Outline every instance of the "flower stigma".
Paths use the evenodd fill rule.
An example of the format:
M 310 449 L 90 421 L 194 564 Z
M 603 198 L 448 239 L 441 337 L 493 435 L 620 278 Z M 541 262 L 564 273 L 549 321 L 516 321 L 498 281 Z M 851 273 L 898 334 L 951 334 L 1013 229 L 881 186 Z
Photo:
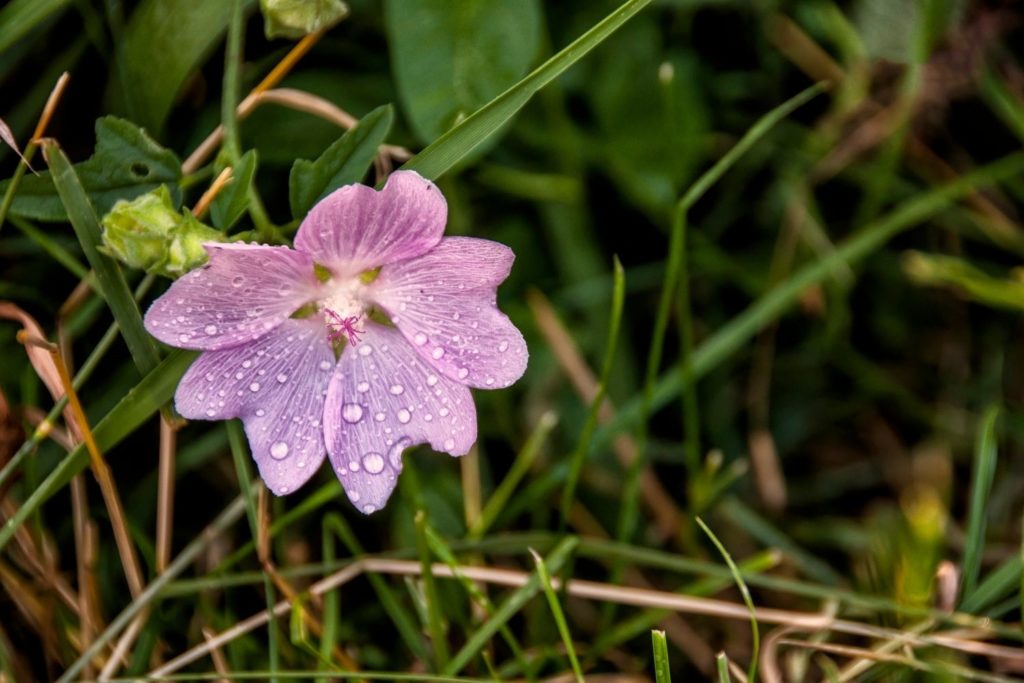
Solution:
M 357 344 L 365 331 L 362 323 L 365 319 L 366 308 L 361 292 L 365 287 L 356 277 L 341 283 L 333 280 L 327 283 L 333 294 L 320 302 L 320 308 L 323 314 L 329 340 L 334 343 L 344 340 L 353 345 Z

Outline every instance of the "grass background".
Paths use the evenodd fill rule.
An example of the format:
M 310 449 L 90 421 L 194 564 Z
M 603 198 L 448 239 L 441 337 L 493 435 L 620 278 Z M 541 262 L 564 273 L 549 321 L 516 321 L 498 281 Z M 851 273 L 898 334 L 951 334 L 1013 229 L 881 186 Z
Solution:
M 28 312 L 42 329 L 17 338 L 18 323 L 0 326 L 0 676 L 16 681 L 186 675 L 201 679 L 371 678 L 598 679 L 931 680 L 1007 680 L 1021 674 L 1022 370 L 1021 336 L 1024 173 L 1024 34 L 1020 2 L 589 2 L 495 2 L 461 6 L 424 0 L 352 1 L 348 18 L 321 36 L 274 86 L 312 93 L 356 119 L 393 102 L 392 165 L 404 163 L 437 180 L 450 205 L 449 232 L 504 241 L 518 256 L 498 301 L 527 337 L 532 357 L 525 378 L 508 390 L 475 393 L 480 419 L 479 446 L 461 462 L 414 448 L 389 506 L 368 518 L 354 510 L 326 468 L 300 492 L 276 500 L 261 491 L 237 424 L 179 423 L 163 407 L 191 357 L 155 347 L 139 330 L 133 288 L 143 309 L 167 282 L 114 264 L 97 252 L 96 197 L 68 165 L 91 156 L 96 118 L 112 113 L 144 126 L 157 142 L 185 160 L 222 120 L 228 125 L 222 155 L 189 167 L 175 184 L 184 206 L 194 207 L 221 166 L 254 149 L 260 159 L 237 233 L 287 241 L 297 225 L 289 203 L 289 172 L 296 159 L 315 159 L 343 133 L 334 110 L 322 116 L 264 103 L 240 122 L 226 114 L 288 56 L 296 40 L 267 40 L 256 3 L 203 0 L 14 0 L 0 9 L 0 115 L 45 177 L 7 184 L 0 226 L 0 297 Z M 79 374 L 80 407 L 61 414 L 26 350 L 37 354 L 61 394 L 60 363 Z M 42 182 L 71 220 L 40 220 L 20 196 Z M 28 144 L 52 87 L 64 70 L 72 75 L 44 131 L 60 143 Z M 25 174 L 13 150 L 1 149 L 2 177 Z M 59 345 L 57 364 L 40 339 Z

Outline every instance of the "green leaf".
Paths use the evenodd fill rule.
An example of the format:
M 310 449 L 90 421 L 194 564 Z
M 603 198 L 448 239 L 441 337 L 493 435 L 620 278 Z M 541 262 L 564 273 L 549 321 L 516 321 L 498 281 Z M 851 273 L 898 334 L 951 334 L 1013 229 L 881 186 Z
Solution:
M 370 112 L 355 126 L 330 145 L 316 161 L 296 160 L 291 171 L 289 181 L 289 195 L 292 215 L 299 220 L 321 199 L 334 190 L 344 185 L 357 182 L 364 177 L 380 145 L 384 142 L 391 128 L 393 117 L 392 105 L 384 105 Z
M 485 2 L 451 2 L 447 0 L 386 0 L 385 16 L 395 79 L 403 105 L 414 131 L 424 141 L 433 140 L 453 127 L 456 123 L 492 100 L 524 75 L 538 51 L 540 31 L 540 10 L 536 0 L 489 0 Z
M 126 115 L 159 136 L 171 108 L 186 79 L 204 60 L 216 46 L 229 21 L 232 8 L 232 2 L 203 0 L 143 0 L 134 11 L 122 35 L 114 61 L 107 98 L 109 110 Z M 254 0 L 244 0 L 243 4 L 250 5 Z
M 159 364 L 159 355 L 155 342 L 143 326 L 142 318 L 131 291 L 117 262 L 99 251 L 103 243 L 100 223 L 85 191 L 72 165 L 56 142 L 49 140 L 43 143 L 44 154 L 53 174 L 53 180 L 86 257 L 95 273 L 102 294 L 112 312 L 137 367 L 143 373 L 148 373 Z
M 114 447 L 153 415 L 172 397 L 180 379 L 196 356 L 198 352 L 178 350 L 171 354 L 122 398 L 120 402 L 102 419 L 93 427 L 93 434 L 100 450 L 104 452 Z M 72 478 L 88 466 L 88 454 L 84 445 L 80 445 L 56 466 L 41 484 L 35 488 L 17 511 L 0 529 L 0 551 L 5 546 L 19 526 L 44 503 L 69 483 Z
M 937 254 L 927 254 L 919 252 L 908 252 L 903 259 L 904 272 L 914 281 L 922 285 L 941 287 L 946 286 L 954 288 L 966 298 L 987 306 L 1017 310 L 1024 309 L 1024 282 L 1019 279 L 1009 279 L 994 277 L 989 275 L 967 261 L 956 257 Z
M 63 9 L 70 4 L 70 0 L 14 0 L 0 10 L 0 53 L 4 52 L 16 42 L 53 14 Z
M 258 153 L 254 150 L 250 150 L 240 157 L 232 172 L 232 180 L 216 197 L 210 207 L 210 217 L 214 226 L 223 231 L 227 231 L 241 218 L 248 206 L 248 194 L 254 178 L 258 162 Z
M 968 519 L 966 524 L 964 550 L 961 565 L 963 569 L 963 600 L 968 600 L 977 588 L 985 542 L 989 503 L 997 462 L 997 429 L 1000 410 L 998 404 L 993 404 L 986 409 L 980 423 L 976 440 Z
M 105 215 L 118 199 L 130 199 L 155 189 L 162 184 L 167 185 L 175 197 L 178 193 L 177 184 L 181 177 L 181 165 L 175 154 L 159 145 L 148 136 L 145 131 L 126 120 L 108 116 L 97 120 L 95 128 L 97 142 L 94 154 L 86 161 L 74 166 L 74 170 L 99 215 Z M 12 214 L 35 220 L 59 222 L 68 221 L 68 216 L 48 171 L 37 176 L 26 176 L 22 180 L 10 209 Z M 0 183 L 0 194 L 4 193 L 11 180 Z
M 651 0 L 628 0 L 572 43 L 553 56 L 519 82 L 478 110 L 432 143 L 402 167 L 416 171 L 430 179 L 436 179 L 489 138 L 516 114 L 536 93 L 610 36 L 627 21 L 648 4 Z

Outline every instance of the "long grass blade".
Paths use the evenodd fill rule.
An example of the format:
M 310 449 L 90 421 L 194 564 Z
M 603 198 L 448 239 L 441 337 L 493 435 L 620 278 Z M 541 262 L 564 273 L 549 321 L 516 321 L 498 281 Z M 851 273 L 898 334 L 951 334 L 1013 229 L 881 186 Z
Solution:
M 665 631 L 656 630 L 652 630 L 651 633 L 656 683 L 671 683 L 671 673 L 667 642 Z
M 531 549 L 530 552 L 535 564 L 541 585 L 555 621 L 557 629 L 565 647 L 575 679 L 579 683 L 583 683 L 584 678 L 565 616 L 551 582 L 551 578 L 543 559 L 535 550 Z
M 997 428 L 1000 410 L 998 405 L 991 405 L 985 411 L 981 419 L 975 444 L 973 478 L 971 484 L 969 510 L 966 528 L 962 567 L 963 578 L 962 599 L 967 600 L 977 588 L 982 555 L 984 549 L 988 503 L 994 479 L 997 460 Z

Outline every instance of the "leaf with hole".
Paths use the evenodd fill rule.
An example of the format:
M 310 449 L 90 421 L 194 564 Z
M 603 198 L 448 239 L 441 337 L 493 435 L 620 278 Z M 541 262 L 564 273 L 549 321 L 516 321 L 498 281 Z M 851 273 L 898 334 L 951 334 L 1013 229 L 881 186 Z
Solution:
M 210 217 L 214 226 L 223 231 L 229 230 L 243 215 L 248 205 L 249 190 L 253 182 L 258 162 L 258 156 L 256 150 L 250 150 L 240 157 L 239 161 L 232 170 L 232 179 L 220 192 L 216 197 L 210 207 Z
M 296 160 L 290 173 L 289 184 L 290 205 L 294 218 L 301 219 L 321 199 L 334 190 L 344 185 L 360 181 L 365 175 L 380 145 L 384 142 L 391 128 L 393 117 L 393 108 L 389 105 L 384 105 L 370 112 L 355 126 L 337 140 L 315 161 Z
M 177 204 L 179 193 L 177 184 L 181 177 L 181 165 L 175 154 L 159 145 L 148 136 L 145 131 L 128 121 L 110 116 L 96 120 L 96 150 L 91 158 L 74 166 L 75 171 L 98 214 L 104 216 L 118 199 L 130 199 L 155 189 L 163 183 L 168 186 Z M 69 220 L 49 172 L 33 176 L 26 176 L 22 180 L 10 209 L 12 214 L 35 220 L 60 222 Z M 6 191 L 9 181 L 0 182 L 0 194 Z

